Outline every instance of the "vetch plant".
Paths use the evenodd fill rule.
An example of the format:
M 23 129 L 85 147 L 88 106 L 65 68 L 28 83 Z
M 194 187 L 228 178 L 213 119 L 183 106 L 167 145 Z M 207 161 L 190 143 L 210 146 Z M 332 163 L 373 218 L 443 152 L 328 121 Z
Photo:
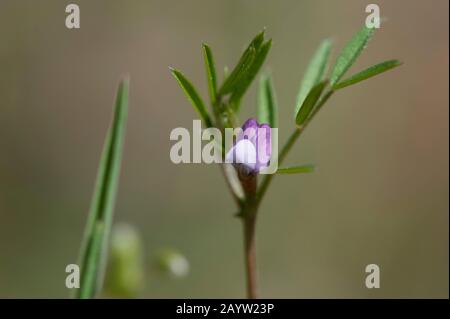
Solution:
M 255 234 L 256 221 L 260 205 L 275 174 L 264 175 L 258 183 L 258 177 L 263 169 L 278 155 L 278 165 L 282 164 L 292 147 L 312 120 L 336 91 L 355 84 L 400 65 L 399 61 L 391 60 L 380 63 L 344 79 L 343 77 L 359 56 L 375 30 L 364 26 L 341 51 L 329 74 L 327 70 L 332 43 L 328 40 L 323 41 L 313 56 L 304 75 L 297 98 L 294 116 L 295 129 L 277 155 L 273 150 L 272 129 L 277 128 L 278 109 L 274 89 L 270 75 L 263 75 L 260 80 L 258 92 L 257 119 L 248 119 L 242 127 L 244 135 L 238 134 L 232 147 L 228 150 L 221 144 L 222 162 L 221 167 L 228 186 L 238 208 L 238 217 L 243 221 L 245 261 L 247 281 L 247 295 L 250 299 L 259 297 L 258 291 L 256 265 Z M 223 133 L 225 129 L 237 127 L 242 98 L 257 74 L 266 58 L 272 44 L 270 39 L 265 42 L 265 31 L 261 31 L 251 42 L 242 54 L 237 64 L 229 74 L 225 74 L 223 82 L 219 85 L 212 51 L 207 44 L 202 44 L 211 110 L 211 115 L 193 84 L 178 70 L 171 68 L 171 72 L 187 96 L 206 128 L 216 127 Z M 277 174 L 309 173 L 313 171 L 313 165 L 302 165 L 277 169 Z M 233 157 L 233 165 L 231 166 L 223 162 Z M 252 130 L 251 134 L 246 134 L 247 129 Z
M 236 140 L 233 147 L 228 152 L 226 156 L 226 162 L 233 163 L 237 171 L 240 176 L 253 175 L 258 173 L 269 166 L 272 151 L 271 144 L 271 127 L 267 124 L 259 124 L 255 119 L 251 118 L 244 123 L 241 130 L 236 136 Z
M 267 124 L 258 124 L 255 119 L 250 119 L 240 128 L 225 128 L 225 137 L 222 136 L 222 132 L 216 127 L 210 127 L 202 130 L 201 120 L 193 120 L 192 133 L 192 142 L 189 130 L 183 127 L 178 127 L 171 130 L 170 136 L 170 140 L 178 140 L 170 149 L 170 159 L 174 164 L 185 163 L 204 163 L 209 164 L 213 163 L 220 164 L 224 162 L 231 164 L 236 162 L 240 164 L 245 164 L 249 170 L 254 170 L 261 174 L 271 174 L 277 171 L 278 165 L 277 160 L 278 134 L 277 136 L 278 128 L 272 128 Z M 223 153 L 225 149 L 229 150 L 224 159 Z M 208 141 L 207 145 L 202 145 L 202 141 Z

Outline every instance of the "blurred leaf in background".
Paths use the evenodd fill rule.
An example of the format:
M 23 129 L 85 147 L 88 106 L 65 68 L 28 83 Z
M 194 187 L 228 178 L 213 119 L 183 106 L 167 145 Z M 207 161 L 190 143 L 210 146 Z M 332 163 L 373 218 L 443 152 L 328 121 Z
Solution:
M 141 237 L 137 229 L 129 224 L 122 223 L 114 226 L 111 237 L 110 252 L 105 282 L 105 287 L 104 291 L 107 296 L 123 298 L 138 298 L 144 287 L 145 280 L 144 249 Z

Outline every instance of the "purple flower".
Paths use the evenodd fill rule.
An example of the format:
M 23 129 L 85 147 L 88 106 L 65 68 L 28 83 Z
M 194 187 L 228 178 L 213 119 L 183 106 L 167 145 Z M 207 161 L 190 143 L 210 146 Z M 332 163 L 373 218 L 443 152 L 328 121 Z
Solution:
M 251 118 L 246 121 L 242 127 L 242 131 L 240 131 L 232 148 L 228 152 L 226 156 L 226 162 L 231 163 L 238 169 L 244 169 L 247 174 L 255 174 L 268 167 L 271 155 L 271 127 L 267 124 L 259 124 L 255 119 Z

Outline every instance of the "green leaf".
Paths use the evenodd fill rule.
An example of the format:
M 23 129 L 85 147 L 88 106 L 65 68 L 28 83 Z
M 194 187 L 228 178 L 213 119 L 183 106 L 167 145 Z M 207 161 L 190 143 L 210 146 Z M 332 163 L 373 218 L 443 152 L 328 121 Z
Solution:
M 357 83 L 394 68 L 403 64 L 397 60 L 389 60 L 370 67 L 336 84 L 332 88 L 335 90 L 341 89 L 343 88 Z
M 263 43 L 265 31 L 263 30 L 254 38 L 246 49 L 243 53 L 237 64 L 233 70 L 226 78 L 224 82 L 219 90 L 219 95 L 224 95 L 229 93 L 233 91 L 235 86 L 246 72 L 251 65 L 255 57 L 257 52 L 260 48 L 262 43 Z
M 297 98 L 295 113 L 296 116 L 300 108 L 311 89 L 318 83 L 323 80 L 325 73 L 330 53 L 331 45 L 330 40 L 326 39 L 320 45 L 313 56 L 307 68 L 303 78 Z
M 279 174 L 289 174 L 308 173 L 313 172 L 315 168 L 314 165 L 310 164 L 306 165 L 298 166 L 283 168 L 279 168 L 276 173 Z
M 204 105 L 203 101 L 197 92 L 195 88 L 187 78 L 179 71 L 175 69 L 171 68 L 170 69 L 172 73 L 187 96 L 192 105 L 198 113 L 206 126 L 207 127 L 211 127 L 212 123 Z
M 103 279 L 107 254 L 107 243 L 111 227 L 120 171 L 121 159 L 124 140 L 128 106 L 128 95 L 129 87 L 128 80 L 123 80 L 119 87 L 116 100 L 115 112 L 113 122 L 108 132 L 104 146 L 102 157 L 98 169 L 97 178 L 86 227 L 81 249 L 80 258 L 80 289 L 77 289 L 76 294 L 78 298 L 93 298 L 100 291 Z
M 374 32 L 375 28 L 367 28 L 365 25 L 359 32 L 355 34 L 351 40 L 347 45 L 341 52 L 335 64 L 332 72 L 330 78 L 330 85 L 333 86 L 339 81 L 349 68 L 353 65 L 357 58 L 359 56 Z
M 262 31 L 255 36 L 252 40 L 250 44 L 250 46 L 253 46 L 257 52 L 259 50 L 264 41 L 265 33 L 265 29 L 262 30 Z
M 225 95 L 233 91 L 236 84 L 243 74 L 247 71 L 251 64 L 255 56 L 256 52 L 255 47 L 249 47 L 244 53 L 236 66 L 227 77 L 219 90 L 219 95 Z
M 86 247 L 86 252 L 82 258 L 86 259 L 82 261 L 80 270 L 81 274 L 80 283 L 80 289 L 76 292 L 80 294 L 76 297 L 83 299 L 88 299 L 95 298 L 102 289 L 104 271 L 105 273 L 104 262 L 107 257 L 107 245 L 103 243 L 109 239 L 105 235 L 105 223 L 101 220 L 96 220 L 93 224 L 90 233 L 88 247 Z
M 273 85 L 272 80 L 270 75 L 262 75 L 259 84 L 257 111 L 258 117 L 258 123 L 267 123 L 273 128 L 277 127 L 278 109 L 275 92 Z
M 204 58 L 207 77 L 208 83 L 208 89 L 212 105 L 213 104 L 214 106 L 216 99 L 217 89 L 216 78 L 216 74 L 213 56 L 210 47 L 205 43 L 203 43 L 203 52 Z
M 263 44 L 262 44 L 258 51 L 257 51 L 253 61 L 249 67 L 243 75 L 237 82 L 234 89 L 230 99 L 230 104 L 234 106 L 234 110 L 237 110 L 239 106 L 239 102 L 242 97 L 254 79 L 256 75 L 260 69 L 265 60 L 270 49 L 272 44 L 272 40 L 270 39 Z
M 324 80 L 313 87 L 305 99 L 299 111 L 296 116 L 296 123 L 299 127 L 300 126 L 305 122 L 319 99 L 322 93 L 322 92 L 328 83 L 328 81 Z

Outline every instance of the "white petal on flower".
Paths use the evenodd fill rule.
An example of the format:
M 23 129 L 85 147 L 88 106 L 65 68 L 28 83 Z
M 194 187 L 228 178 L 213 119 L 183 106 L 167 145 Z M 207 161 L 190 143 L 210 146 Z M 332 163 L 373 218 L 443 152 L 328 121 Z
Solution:
M 243 139 L 236 143 L 236 145 L 230 149 L 226 156 L 226 161 L 229 163 L 240 163 L 245 165 L 250 169 L 254 170 L 256 166 L 256 159 L 257 155 L 256 153 L 256 149 L 252 142 L 246 139 Z

